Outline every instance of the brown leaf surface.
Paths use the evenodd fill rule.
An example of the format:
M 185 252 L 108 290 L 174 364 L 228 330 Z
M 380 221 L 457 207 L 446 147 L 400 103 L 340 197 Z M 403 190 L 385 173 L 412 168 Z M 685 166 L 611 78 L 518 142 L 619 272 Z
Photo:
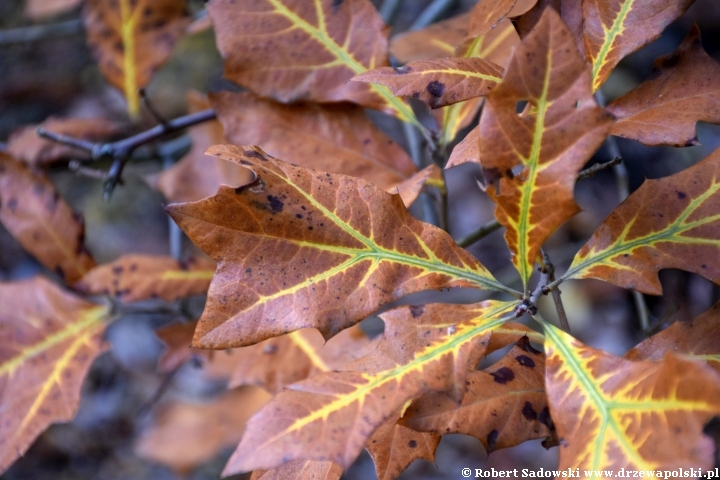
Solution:
M 31 166 L 43 166 L 60 160 L 76 158 L 88 158 L 88 152 L 67 146 L 63 144 L 42 138 L 37 133 L 38 128 L 41 127 L 49 131 L 93 142 L 107 141 L 118 132 L 118 126 L 110 121 L 101 118 L 87 119 L 60 119 L 51 117 L 39 125 L 29 125 L 13 131 L 9 138 L 7 149 L 9 154 Z
M 549 7 L 554 8 L 560 15 L 562 19 L 573 34 L 576 46 L 583 57 L 585 57 L 585 50 L 583 32 L 582 3 L 576 0 L 539 0 L 532 9 L 517 19 L 516 23 L 517 31 L 523 39 L 536 25 L 545 9 Z
M 500 449 L 514 446 L 528 440 L 547 437 L 553 429 L 544 384 L 545 358 L 542 352 L 536 350 L 530 345 L 528 337 L 522 337 L 512 349 L 498 362 L 482 371 L 473 371 L 468 374 L 467 391 L 460 405 L 444 393 L 430 393 L 413 402 L 404 413 L 401 423 L 416 430 L 441 434 L 460 433 L 474 436 L 482 442 L 488 453 Z
M 664 178 L 647 180 L 608 216 L 575 257 L 564 278 L 595 278 L 623 287 L 654 295 L 662 295 L 662 288 L 657 271 L 667 268 L 676 268 L 695 273 L 720 284 L 720 264 L 717 260 L 720 248 L 720 150 L 716 150 L 701 162 L 676 174 Z
M 434 305 L 403 307 L 381 314 L 386 326 L 376 351 L 348 366 L 347 371 L 322 373 L 292 385 L 278 394 L 249 421 L 246 434 L 225 468 L 226 475 L 254 469 L 272 468 L 286 461 L 303 459 L 331 460 L 346 468 L 355 460 L 376 429 L 386 423 L 396 421 L 403 405 L 429 391 L 452 391 L 459 402 L 465 390 L 465 382 L 469 369 L 476 365 L 484 354 L 492 331 L 504 323 L 515 307 L 516 303 L 489 301 L 471 305 Z
M 86 249 L 84 243 L 84 224 L 82 218 L 73 212 L 69 206 L 59 196 L 50 180 L 9 156 L 0 152 L 0 221 L 25 249 L 47 268 L 55 272 L 70 283 L 75 282 L 95 266 L 94 261 Z
M 397 423 L 391 422 L 377 429 L 368 442 L 366 448 L 373 459 L 378 480 L 392 480 L 396 478 L 416 459 L 423 459 L 434 462 L 436 449 L 440 441 L 440 435 L 433 433 L 418 432 Z
M 583 0 L 582 5 L 584 40 L 587 59 L 592 66 L 592 82 L 593 90 L 597 90 L 607 78 L 615 67 L 623 58 L 659 37 L 665 27 L 681 16 L 695 0 Z
M 148 179 L 150 184 L 162 192 L 166 198 L 172 202 L 183 202 L 196 201 L 214 194 L 221 184 L 233 186 L 245 185 L 254 179 L 254 175 L 249 170 L 234 163 L 205 155 L 205 150 L 212 145 L 229 143 L 225 136 L 222 124 L 217 120 L 211 120 L 191 127 L 188 131 L 192 144 L 192 148 L 177 164 L 157 175 L 152 176 Z M 190 113 L 194 113 L 210 108 L 210 103 L 206 96 L 192 90 L 187 96 Z
M 326 343 L 321 334 L 316 329 L 301 329 L 286 335 L 269 339 L 254 345 L 234 350 L 233 354 L 237 363 L 230 380 L 229 388 L 241 385 L 258 385 L 274 395 L 287 386 L 310 377 L 320 372 L 337 370 L 363 355 L 375 345 L 357 325 L 341 332 Z
M 478 126 L 469 131 L 464 139 L 454 147 L 448 160 L 448 168 L 468 162 L 480 163 L 480 127 Z
M 27 450 L 36 437 L 52 423 L 70 421 L 78 408 L 82 384 L 92 361 L 107 348 L 102 339 L 109 308 L 89 303 L 76 296 L 59 289 L 56 285 L 40 276 L 29 280 L 11 283 L 0 283 L 0 473 Z
M 505 237 L 513 255 L 513 262 L 526 286 L 542 244 L 563 223 L 579 211 L 573 193 L 576 175 L 605 138 L 612 122 L 611 116 L 597 106 L 590 89 L 589 70 L 575 48 L 572 36 L 554 9 L 546 9 L 540 21 L 516 50 L 502 83 L 489 94 L 479 127 L 480 159 L 488 193 L 497 205 L 495 216 L 506 229 Z M 518 116 L 516 104 L 527 100 L 529 110 Z M 457 156 L 458 161 L 466 161 L 469 156 Z M 449 163 L 449 168 L 459 163 Z
M 26 0 L 25 3 L 24 15 L 34 20 L 43 20 L 49 17 L 63 13 L 78 7 L 82 2 L 82 0 Z
M 317 328 L 328 338 L 369 315 L 382 305 L 412 292 L 434 288 L 461 286 L 512 291 L 497 282 L 475 258 L 457 246 L 445 232 L 416 220 L 408 212 L 399 196 L 391 195 L 360 179 L 302 168 L 274 159 L 256 147 L 214 146 L 207 153 L 253 168 L 258 178 L 254 183 L 239 189 L 222 187 L 214 197 L 190 204 L 169 205 L 167 211 L 195 244 L 218 262 L 218 269 L 210 287 L 207 303 L 193 342 L 197 347 L 221 349 L 248 345 L 302 328 Z
M 85 294 L 100 295 L 111 295 L 125 303 L 135 302 L 154 298 L 158 298 L 169 302 L 183 298 L 206 293 L 215 270 L 215 263 L 208 259 L 190 259 L 184 262 L 180 262 L 170 257 L 149 255 L 127 254 L 112 262 L 95 267 L 74 285 L 75 289 Z
M 559 470 L 571 469 L 612 471 L 673 470 L 679 468 L 710 468 L 714 462 L 715 445 L 711 438 L 703 434 L 703 427 L 715 416 L 720 415 L 720 376 L 706 364 L 668 353 L 661 362 L 630 361 L 587 346 L 550 324 L 545 324 L 546 384 L 551 414 L 556 426 L 560 444 Z
M 333 462 L 311 461 L 300 460 L 298 461 L 292 461 L 270 470 L 257 470 L 252 473 L 250 480 L 339 480 L 342 475 L 343 471 L 342 467 Z
M 706 53 L 702 47 L 699 30 L 696 24 L 675 52 L 668 56 L 659 58 L 655 64 L 655 71 L 651 78 L 627 94 L 608 105 L 607 109 L 617 117 L 618 121 L 611 130 L 612 134 L 640 141 L 648 145 L 662 145 L 683 146 L 698 145 L 698 141 L 695 126 L 698 121 L 720 124 L 720 64 Z
M 383 67 L 368 71 L 353 78 L 353 81 L 376 83 L 387 86 L 395 95 L 416 98 L 427 103 L 433 108 L 438 108 L 487 94 L 501 80 L 503 68 L 479 58 L 461 58 L 444 58 L 414 61 L 400 67 Z
M 166 348 L 158 361 L 158 370 L 162 373 L 168 373 L 174 371 L 186 362 L 193 358 L 210 360 L 212 351 L 192 348 L 191 343 L 192 338 L 197 322 L 177 322 L 157 330 L 156 334 L 161 341 L 165 344 Z
M 396 193 L 400 195 L 405 206 L 409 208 L 413 204 L 420 194 L 425 185 L 431 185 L 445 192 L 445 184 L 442 171 L 437 165 L 433 164 L 418 172 L 408 179 L 399 184 L 395 187 L 389 189 L 390 193 Z
M 314 0 L 213 0 L 208 5 L 208 11 L 214 23 L 218 47 L 225 60 L 225 76 L 259 95 L 287 103 L 298 101 L 335 102 L 347 100 L 369 107 L 387 111 L 406 121 L 412 121 L 414 116 L 407 106 L 394 97 L 384 87 L 347 81 L 366 70 L 388 65 L 387 52 L 387 28 L 370 0 Z
M 532 8 L 536 4 L 537 0 L 480 0 L 473 9 L 470 14 L 467 37 L 475 37 L 484 35 L 497 26 L 500 21 L 506 18 L 511 18 L 519 16 L 523 14 Z
M 462 14 L 430 25 L 422 29 L 405 32 L 392 37 L 390 41 L 390 53 L 401 63 L 407 63 L 416 60 L 455 56 L 455 48 L 461 44 L 467 35 L 468 29 L 469 14 Z
M 720 301 L 700 316 L 690 320 L 679 320 L 664 330 L 650 337 L 625 354 L 625 358 L 635 361 L 640 360 L 661 361 L 668 352 L 687 355 L 695 359 L 704 360 L 717 371 L 720 372 Z
M 247 420 L 263 405 L 271 398 L 267 393 L 257 387 L 243 387 L 225 393 L 221 396 L 207 403 L 174 402 L 162 405 L 157 413 L 154 424 L 142 434 L 135 449 L 139 456 L 167 466 L 182 475 L 187 473 L 194 468 L 212 460 L 222 449 L 236 444 L 242 436 Z
M 119 89 L 124 95 L 128 103 L 128 111 L 133 118 L 138 116 L 140 108 L 140 98 L 137 90 L 146 86 L 154 73 L 170 56 L 177 40 L 183 35 L 190 20 L 187 16 L 184 2 L 180 0 L 88 0 L 85 4 L 83 12 L 83 20 L 87 36 L 87 41 L 102 74 L 109 83 Z
M 390 188 L 401 182 L 417 170 L 405 151 L 391 140 L 370 121 L 361 107 L 347 104 L 335 105 L 302 104 L 296 105 L 285 105 L 256 97 L 249 93 L 235 93 L 223 92 L 210 95 L 212 105 L 224 127 L 229 140 L 236 145 L 258 145 L 270 154 L 301 166 L 358 177 L 375 183 L 382 188 Z

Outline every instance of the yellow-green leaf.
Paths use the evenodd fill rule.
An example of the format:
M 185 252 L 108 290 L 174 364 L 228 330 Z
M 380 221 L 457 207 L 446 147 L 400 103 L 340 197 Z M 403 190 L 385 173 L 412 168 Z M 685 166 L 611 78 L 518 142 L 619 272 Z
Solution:
M 541 246 L 558 227 L 580 209 L 574 201 L 573 188 L 578 171 L 605 139 L 613 118 L 596 104 L 590 88 L 590 72 L 585 62 L 578 53 L 571 33 L 554 10 L 548 7 L 538 23 L 517 48 L 501 84 L 488 95 L 479 127 L 480 159 L 488 193 L 497 205 L 495 214 L 499 222 L 507 228 L 505 237 L 513 256 L 513 261 L 526 287 Z M 528 101 L 527 110 L 518 116 L 517 103 Z
M 501 325 L 513 311 L 515 303 L 489 301 L 472 305 L 429 305 L 421 307 L 404 307 L 382 314 L 386 327 L 377 351 L 353 363 L 343 372 L 330 372 L 317 375 L 308 380 L 294 384 L 279 394 L 250 420 L 244 437 L 225 469 L 225 475 L 256 469 L 272 468 L 285 462 L 298 459 L 331 460 L 346 468 L 353 462 L 377 428 L 396 419 L 405 403 L 429 391 L 453 391 L 455 399 L 461 399 L 465 391 L 465 379 L 470 369 L 476 366 L 484 352 L 493 329 Z
M 705 425 L 714 415 L 720 415 L 720 376 L 706 364 L 691 361 L 671 353 L 662 362 L 630 361 L 589 347 L 553 326 L 545 323 L 546 385 L 551 411 L 560 439 L 560 469 L 573 469 L 618 472 L 622 467 L 626 470 L 669 470 L 679 468 L 710 468 L 713 464 L 715 446 L 713 441 L 702 433 Z
M 247 345 L 302 328 L 315 327 L 328 338 L 371 314 L 384 304 L 416 291 L 461 286 L 505 291 L 517 296 L 516 292 L 502 285 L 470 254 L 456 245 L 448 233 L 412 218 L 398 195 L 392 195 L 361 179 L 303 168 L 275 159 L 256 147 L 214 146 L 207 153 L 250 167 L 257 176 L 256 182 L 237 188 L 222 186 L 215 196 L 195 203 L 170 205 L 167 210 L 194 243 L 219 263 L 210 288 L 206 307 L 195 334 L 194 345 L 206 348 L 228 348 Z
M 83 380 L 92 362 L 106 347 L 102 337 L 105 328 L 104 321 L 109 317 L 109 308 L 89 303 L 76 296 L 66 292 L 44 278 L 36 277 L 30 280 L 12 283 L 0 283 L 0 473 L 26 451 L 34 440 L 52 423 L 69 421 L 73 418 L 78 407 Z
M 663 291 L 656 272 L 665 268 L 678 268 L 698 274 L 716 283 L 720 282 L 720 185 L 720 150 L 716 150 L 701 162 L 676 174 L 659 179 L 646 180 L 643 185 L 614 210 L 578 253 L 563 278 L 595 278 L 645 293 L 659 295 Z
M 626 56 L 659 37 L 666 26 L 681 16 L 694 0 L 585 0 L 582 5 L 583 29 L 587 59 L 592 66 L 592 80 L 593 90 L 597 90 L 607 78 L 618 63 Z

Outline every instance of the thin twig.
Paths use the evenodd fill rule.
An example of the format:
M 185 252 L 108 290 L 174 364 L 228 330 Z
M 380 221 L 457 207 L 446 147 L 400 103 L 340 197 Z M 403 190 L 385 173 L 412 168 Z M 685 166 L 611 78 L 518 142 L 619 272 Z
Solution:
M 104 195 L 107 200 L 115 187 L 120 181 L 123 170 L 133 151 L 139 147 L 172 133 L 182 130 L 191 126 L 211 120 L 216 117 L 215 112 L 209 109 L 176 118 L 165 123 L 125 139 L 110 143 L 93 143 L 48 131 L 42 128 L 38 129 L 38 134 L 45 138 L 89 152 L 92 160 L 99 160 L 108 159 L 114 161 L 107 173 L 104 184 Z
M 617 156 L 613 160 L 603 163 L 596 164 L 580 172 L 578 176 L 578 180 L 584 179 L 592 177 L 601 171 L 606 169 L 611 168 L 619 164 L 623 161 L 621 157 Z
M 497 220 L 493 220 L 467 235 L 458 240 L 457 244 L 462 247 L 468 247 L 476 242 L 492 233 L 501 228 L 501 224 Z
M 79 160 L 71 160 L 68 166 L 70 170 L 79 175 L 86 177 L 104 181 L 106 177 L 106 172 L 99 170 L 88 168 L 83 166 Z
M 148 96 L 145 88 L 140 88 L 139 91 L 140 98 L 142 103 L 145 107 L 150 113 L 157 122 L 161 125 L 167 125 L 167 121 L 159 112 L 154 106 Z
M 557 312 L 560 325 L 565 332 L 569 334 L 571 333 L 569 322 L 563 305 L 560 288 L 556 288 L 551 291 L 552 296 Z M 551 282 L 555 280 L 555 268 L 548 255 L 544 250 L 541 249 L 543 261 L 548 272 L 548 276 L 547 280 Z M 544 287 L 547 288 L 546 284 Z
M 81 34 L 83 30 L 81 19 L 74 19 L 66 21 L 55 23 L 37 25 L 4 30 L 0 30 L 0 46 L 5 46 L 14 44 L 35 42 L 51 38 Z
M 410 30 L 415 30 L 423 28 L 432 23 L 455 4 L 456 0 L 435 0 L 429 4 L 417 18 L 410 28 Z

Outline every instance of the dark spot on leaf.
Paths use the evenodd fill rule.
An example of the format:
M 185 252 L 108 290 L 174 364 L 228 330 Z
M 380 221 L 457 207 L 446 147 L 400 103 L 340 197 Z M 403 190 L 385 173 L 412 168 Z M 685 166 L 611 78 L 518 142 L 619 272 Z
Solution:
M 283 211 L 284 203 L 280 199 L 275 196 L 271 195 L 268 195 L 267 197 L 271 211 L 275 214 Z
M 676 191 L 677 197 L 682 200 L 688 197 L 687 196 L 684 192 L 678 191 Z
M 493 430 L 487 434 L 487 445 L 488 453 L 491 453 L 493 451 L 499 435 L 499 433 L 497 430 Z
M 335 10 L 339 8 L 342 4 L 345 1 L 343 0 L 333 0 L 332 6 L 333 10 Z
M 707 269 L 707 265 L 703 264 L 701 266 L 702 269 Z
M 296 214 L 296 218 L 301 219 L 302 219 L 302 215 L 300 214 Z
M 121 274 L 123 271 L 123 267 L 118 265 L 112 268 L 112 272 L 117 275 Z
M 424 305 L 421 305 L 417 306 L 409 306 L 410 312 L 413 318 L 417 318 L 421 316 L 423 314 L 425 307 Z
M 417 442 L 414 440 L 410 440 L 408 444 L 409 447 L 412 448 L 416 448 L 417 446 Z
M 436 97 L 440 97 L 444 94 L 445 90 L 445 86 L 442 82 L 434 81 L 427 85 L 426 89 L 432 96 Z
M 249 273 L 248 274 L 252 273 L 252 268 L 246 268 L 245 271 L 245 273 Z
M 240 164 L 243 165 L 250 166 L 253 164 L 245 160 L 240 160 Z
M 531 402 L 525 402 L 524 407 L 523 405 L 522 413 L 525 418 L 530 421 L 533 421 L 537 419 L 538 415 L 533 408 Z
M 7 203 L 7 205 L 11 212 L 14 213 L 17 207 L 18 203 L 18 202 L 17 198 L 11 198 Z
M 411 66 L 405 65 L 404 66 L 396 67 L 395 70 L 398 74 L 402 75 L 410 73 L 412 70 Z
M 516 343 L 517 346 L 523 350 L 530 353 L 536 354 L 540 354 L 541 352 L 534 348 L 530 343 L 529 337 L 525 336 L 522 336 Z
M 263 161 L 267 161 L 267 159 L 261 154 L 253 150 L 245 150 L 244 152 L 247 157 L 256 158 L 257 158 Z
M 538 416 L 538 421 L 546 426 L 551 429 L 553 428 L 553 424 L 548 407 L 546 406 L 540 413 Z
M 263 350 L 263 354 L 272 355 L 276 354 L 278 350 L 278 349 L 277 345 L 273 344 L 272 344 L 265 346 Z
M 534 368 L 535 364 L 534 360 L 529 357 L 525 355 L 519 355 L 515 357 L 519 364 L 525 367 L 530 368 Z
M 504 384 L 514 380 L 515 376 L 513 371 L 507 367 L 502 367 L 494 372 L 489 373 L 493 376 L 495 382 L 502 384 Z

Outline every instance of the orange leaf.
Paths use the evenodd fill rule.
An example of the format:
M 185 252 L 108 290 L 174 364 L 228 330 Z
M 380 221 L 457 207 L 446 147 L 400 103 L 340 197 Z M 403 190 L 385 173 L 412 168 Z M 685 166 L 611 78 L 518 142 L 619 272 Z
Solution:
M 247 420 L 271 397 L 266 393 L 257 387 L 243 387 L 226 393 L 207 403 L 174 402 L 161 406 L 152 426 L 143 432 L 135 449 L 139 456 L 167 466 L 183 475 L 198 466 L 207 463 L 215 457 L 225 448 L 235 444 L 241 439 Z
M 480 157 L 488 193 L 497 204 L 496 218 L 507 229 L 505 237 L 513 255 L 513 262 L 526 286 L 542 244 L 562 223 L 579 211 L 573 195 L 573 188 L 578 172 L 604 140 L 613 119 L 596 104 L 591 92 L 587 65 L 575 49 L 572 36 L 554 9 L 546 9 L 540 21 L 516 50 L 502 83 L 487 96 L 487 103 L 479 124 Z M 518 116 L 516 104 L 527 100 L 530 110 Z M 459 162 L 468 158 L 458 157 Z
M 92 361 L 107 348 L 102 339 L 105 321 L 109 315 L 109 308 L 89 303 L 60 289 L 46 279 L 36 277 L 30 280 L 12 283 L 0 283 L 0 473 L 27 450 L 36 437 L 52 423 L 70 421 L 78 408 L 82 384 Z
M 443 58 L 427 60 L 418 60 L 397 68 L 383 67 L 371 70 L 354 77 L 353 81 L 376 83 L 388 86 L 394 95 L 416 98 L 427 103 L 433 108 L 438 108 L 487 94 L 501 79 L 503 71 L 501 67 L 479 58 L 464 58 Z
M 648 145 L 690 146 L 698 144 L 695 125 L 699 121 L 714 123 L 720 123 L 720 64 L 712 58 L 702 49 L 699 28 L 695 25 L 683 42 L 673 54 L 658 59 L 655 64 L 655 72 L 651 78 L 632 91 L 608 105 L 608 110 L 618 118 L 618 122 L 613 126 L 612 134 L 640 141 Z
M 81 217 L 73 212 L 69 206 L 59 196 L 50 180 L 7 155 L 0 153 L 0 221 L 28 252 L 32 254 L 39 262 L 71 283 L 79 279 L 94 266 L 94 261 L 85 248 L 84 241 L 84 224 Z
M 368 442 L 366 447 L 374 462 L 378 480 L 392 480 L 396 478 L 416 459 L 422 459 L 434 462 L 436 449 L 440 441 L 440 435 L 433 433 L 417 432 L 405 426 L 391 422 L 377 429 Z
M 149 83 L 153 74 L 170 56 L 177 40 L 183 35 L 190 20 L 186 14 L 184 2 L 180 0 L 88 0 L 83 11 L 83 19 L 87 35 L 87 41 L 101 72 L 108 82 L 123 92 L 128 104 L 128 111 L 131 117 L 138 117 L 140 108 L 140 99 L 138 91 Z
M 343 471 L 342 467 L 332 462 L 310 461 L 298 460 L 286 463 L 276 468 L 269 470 L 257 470 L 252 473 L 250 480 L 340 480 Z
M 485 35 L 498 24 L 501 20 L 519 16 L 531 9 L 538 0 L 480 0 L 476 5 L 470 14 L 468 33 L 468 37 L 475 37 Z
M 233 355 L 237 362 L 229 383 L 230 388 L 241 385 L 257 385 L 274 394 L 279 392 L 287 386 L 310 377 L 320 372 L 337 370 L 366 353 L 374 346 L 358 325 L 344 330 L 326 343 L 320 333 L 314 329 L 302 329 L 283 336 L 272 338 L 254 345 L 234 350 Z
M 75 289 L 87 294 L 100 295 L 112 295 L 125 303 L 157 298 L 170 302 L 179 299 L 206 293 L 215 270 L 215 263 L 206 259 L 191 259 L 186 262 L 180 262 L 170 257 L 127 254 L 115 261 L 95 267 L 74 285 Z
M 585 0 L 582 4 L 583 27 L 586 53 L 588 61 L 592 66 L 592 82 L 593 90 L 597 90 L 607 78 L 615 67 L 623 58 L 659 37 L 666 26 L 681 16 L 694 0 Z
M 664 330 L 650 337 L 629 351 L 624 357 L 630 360 L 642 360 L 661 361 L 666 354 L 670 352 L 687 355 L 695 359 L 707 361 L 716 371 L 720 372 L 720 301 L 703 314 L 691 320 L 683 321 L 677 321 Z
M 468 28 L 469 14 L 463 14 L 433 24 L 423 29 L 405 32 L 392 37 L 390 43 L 390 53 L 401 63 L 406 63 L 416 60 L 454 56 L 456 47 L 461 44 L 467 35 Z
M 638 361 L 632 362 L 589 347 L 553 326 L 545 323 L 546 385 L 552 415 L 560 440 L 560 470 L 571 469 L 606 471 L 616 473 L 620 470 L 671 470 L 679 468 L 710 468 L 714 462 L 714 445 L 712 440 L 703 434 L 704 425 L 714 416 L 720 415 L 720 376 L 706 364 L 690 361 L 671 353 L 665 356 L 662 362 Z
M 518 295 L 496 281 L 476 259 L 456 245 L 445 232 L 413 219 L 400 199 L 360 179 L 302 168 L 277 160 L 255 147 L 214 146 L 207 153 L 253 168 L 258 178 L 254 183 L 241 188 L 222 187 L 214 197 L 196 203 L 167 206 L 167 211 L 197 246 L 218 261 L 218 269 L 210 287 L 208 301 L 194 338 L 194 345 L 206 348 L 227 348 L 247 345 L 302 328 L 317 328 L 328 338 L 369 315 L 382 305 L 415 291 L 456 286 L 497 289 Z
M 407 402 L 429 391 L 452 391 L 454 397 L 461 401 L 469 369 L 476 366 L 484 353 L 492 331 L 504 323 L 515 307 L 515 303 L 490 301 L 471 305 L 429 305 L 418 307 L 402 307 L 382 314 L 386 327 L 377 351 L 350 364 L 346 371 L 322 373 L 292 385 L 278 394 L 249 421 L 246 434 L 225 468 L 226 475 L 254 469 L 272 468 L 287 461 L 304 459 L 333 461 L 344 467 L 349 466 L 367 443 L 373 432 L 383 424 L 397 420 L 400 411 Z
M 409 208 L 419 196 L 425 185 L 431 185 L 445 192 L 445 184 L 442 171 L 437 165 L 432 164 L 422 170 L 393 188 L 388 190 L 392 193 L 397 193 L 402 199 L 405 206 Z
M 582 2 L 575 0 L 539 0 L 533 8 L 516 20 L 517 31 L 523 39 L 536 25 L 545 9 L 549 7 L 554 9 L 558 12 L 568 28 L 572 32 L 575 42 L 577 48 L 583 57 L 585 57 L 585 50 L 583 36 Z
M 676 268 L 696 273 L 716 283 L 720 283 L 720 263 L 716 261 L 720 249 L 720 150 L 716 150 L 708 157 L 692 167 L 665 178 L 647 180 L 610 214 L 578 253 L 563 278 L 595 278 L 623 287 L 654 295 L 662 295 L 662 289 L 657 273 L 661 269 Z
M 460 405 L 447 395 L 442 393 L 427 394 L 412 403 L 405 413 L 400 423 L 416 430 L 441 434 L 460 433 L 474 436 L 482 442 L 488 453 L 500 449 L 514 446 L 528 440 L 546 437 L 552 432 L 552 426 L 544 384 L 545 356 L 531 346 L 527 337 L 521 337 L 513 348 L 497 363 L 482 371 L 473 371 L 468 374 L 467 391 Z
M 228 139 L 238 145 L 259 145 L 270 154 L 301 166 L 359 177 L 377 184 L 382 188 L 389 188 L 401 182 L 417 170 L 405 151 L 391 140 L 369 120 L 361 107 L 346 104 L 336 105 L 301 104 L 297 105 L 285 105 L 256 97 L 249 93 L 233 93 L 225 92 L 211 95 L 212 104 L 225 129 Z
M 9 154 L 31 166 L 43 166 L 63 159 L 88 158 L 88 152 L 67 146 L 63 144 L 42 138 L 37 134 L 39 126 L 49 131 L 93 142 L 107 141 L 111 137 L 118 132 L 118 126 L 104 118 L 84 119 L 59 119 L 50 117 L 41 124 L 22 127 L 12 132 L 8 141 L 7 150 Z
M 179 322 L 164 327 L 156 331 L 157 336 L 166 346 L 165 350 L 158 361 L 158 370 L 163 373 L 173 372 L 183 364 L 193 358 L 210 360 L 211 356 L 214 351 L 195 349 L 191 347 L 191 341 L 197 322 Z
M 225 60 L 225 76 L 255 93 L 285 103 L 299 101 L 334 102 L 349 100 L 364 106 L 385 110 L 405 121 L 417 123 L 411 109 L 383 87 L 349 82 L 350 78 L 369 69 L 388 65 L 387 52 L 387 28 L 370 0 L 346 0 L 339 2 L 332 0 L 215 0 L 207 5 L 214 24 L 218 47 Z
M 224 133 L 222 124 L 217 120 L 211 120 L 192 127 L 188 131 L 192 144 L 192 148 L 177 164 L 157 175 L 149 176 L 148 182 L 163 193 L 166 198 L 172 202 L 181 202 L 196 201 L 214 194 L 221 184 L 230 185 L 243 185 L 252 181 L 254 176 L 249 170 L 233 163 L 205 155 L 204 151 L 209 147 L 216 144 L 228 143 Z M 188 95 L 189 111 L 193 113 L 210 108 L 210 103 L 206 96 L 192 90 Z
M 479 146 L 480 136 L 480 127 L 478 126 L 469 131 L 464 139 L 453 148 L 447 163 L 448 168 L 468 162 L 474 162 L 479 163 L 480 159 L 480 150 Z

